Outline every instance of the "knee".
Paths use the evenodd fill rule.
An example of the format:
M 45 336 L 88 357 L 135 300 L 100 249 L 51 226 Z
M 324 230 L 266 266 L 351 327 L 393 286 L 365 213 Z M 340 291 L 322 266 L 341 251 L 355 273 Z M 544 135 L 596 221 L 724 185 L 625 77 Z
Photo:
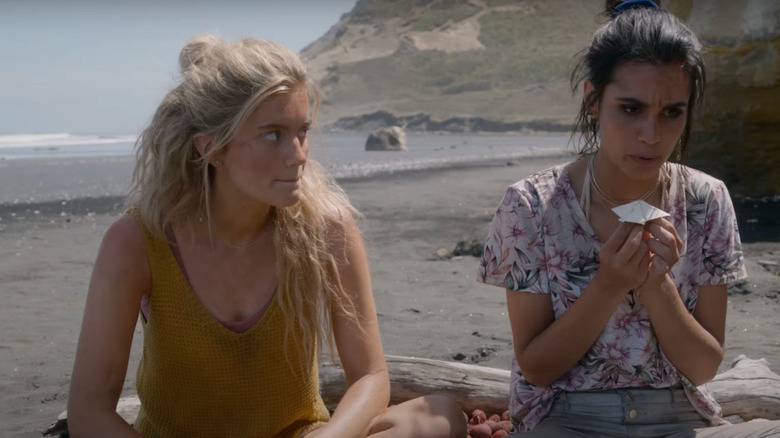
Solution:
M 391 407 L 373 421 L 369 431 L 369 436 L 375 435 L 409 438 L 463 438 L 466 434 L 466 417 L 454 399 L 445 395 L 433 394 L 407 401 Z
M 461 408 L 456 401 L 452 397 L 441 394 L 432 394 L 423 397 L 427 408 L 425 414 L 431 418 L 428 420 L 438 424 L 437 431 L 441 432 L 435 436 L 445 438 L 462 438 L 466 432 L 466 416 Z

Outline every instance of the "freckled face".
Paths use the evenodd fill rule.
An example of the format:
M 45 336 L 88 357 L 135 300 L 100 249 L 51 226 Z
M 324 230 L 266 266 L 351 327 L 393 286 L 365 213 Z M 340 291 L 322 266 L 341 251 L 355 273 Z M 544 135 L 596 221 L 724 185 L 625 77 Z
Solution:
M 606 85 L 598 109 L 601 141 L 599 159 L 609 173 L 616 172 L 629 179 L 642 180 L 655 180 L 662 165 L 670 157 L 686 125 L 686 117 L 691 90 L 690 77 L 680 65 L 662 65 L 639 62 L 631 62 L 617 66 L 614 71 L 611 82 Z
M 307 92 L 301 89 L 288 94 L 282 94 L 271 97 L 259 106 L 238 129 L 234 137 L 219 156 L 220 165 L 216 167 L 214 182 L 214 195 L 243 204 L 258 204 L 279 207 L 293 206 L 300 198 L 301 180 L 309 149 L 308 131 L 311 124 Z

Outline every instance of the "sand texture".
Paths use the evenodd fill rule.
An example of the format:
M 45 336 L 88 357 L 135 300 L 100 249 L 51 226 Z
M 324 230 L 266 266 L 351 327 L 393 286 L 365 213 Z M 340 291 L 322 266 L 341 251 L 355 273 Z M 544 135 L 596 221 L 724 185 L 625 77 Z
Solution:
M 65 408 L 70 376 L 90 272 L 104 230 L 121 211 L 122 197 L 131 173 L 131 158 L 70 160 L 58 162 L 36 161 L 0 162 L 0 392 L 0 437 L 34 437 Z M 411 172 L 344 182 L 344 188 L 365 217 L 362 224 L 371 262 L 373 284 L 385 353 L 466 362 L 508 369 L 511 361 L 511 338 L 503 290 L 475 282 L 478 260 L 474 256 L 438 257 L 437 252 L 453 251 L 458 241 L 483 240 L 506 186 L 534 171 L 565 161 L 569 157 L 546 157 L 507 163 L 495 163 L 428 171 Z M 774 372 L 780 371 L 780 275 L 780 242 L 745 243 L 744 247 L 750 278 L 730 290 L 727 324 L 726 357 L 720 370 L 725 370 L 736 355 L 767 359 Z M 124 395 L 133 394 L 135 368 L 140 354 L 140 336 L 135 337 Z

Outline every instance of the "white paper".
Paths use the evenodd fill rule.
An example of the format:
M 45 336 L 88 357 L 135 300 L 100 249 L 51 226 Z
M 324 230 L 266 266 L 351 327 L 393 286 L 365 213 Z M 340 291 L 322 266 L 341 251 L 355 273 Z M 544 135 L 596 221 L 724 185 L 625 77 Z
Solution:
M 611 210 L 618 215 L 621 222 L 629 222 L 643 225 L 647 222 L 656 218 L 669 216 L 669 214 L 662 210 L 654 207 L 651 205 L 641 200 L 637 200 L 614 208 Z

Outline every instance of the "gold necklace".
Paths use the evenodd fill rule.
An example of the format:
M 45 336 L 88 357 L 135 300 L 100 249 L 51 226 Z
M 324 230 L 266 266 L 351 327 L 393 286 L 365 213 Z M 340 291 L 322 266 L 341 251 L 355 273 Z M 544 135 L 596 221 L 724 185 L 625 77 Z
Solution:
M 210 225 L 207 227 L 210 240 L 214 238 L 219 242 L 229 247 L 242 250 L 244 249 L 248 249 L 254 246 L 264 238 L 267 231 L 271 228 L 270 224 L 266 223 L 261 231 L 253 240 L 249 242 L 244 244 L 238 245 L 231 243 L 228 239 L 221 235 L 216 233 L 213 233 Z M 199 221 L 203 223 L 203 219 L 204 218 L 200 217 Z
M 612 197 L 604 191 L 602 187 L 598 183 L 595 177 L 594 167 L 595 155 L 594 153 L 590 158 L 587 170 L 589 179 L 591 184 L 590 185 L 598 195 L 612 207 L 619 206 L 621 202 Z M 660 176 L 659 178 L 651 189 L 639 199 L 646 201 L 652 196 L 659 186 Z
M 264 236 L 265 232 L 263 231 L 260 235 L 250 242 L 242 245 L 235 245 L 230 242 L 225 238 L 221 236 L 216 236 L 219 241 L 223 244 L 236 249 L 248 249 L 252 247 L 262 240 Z

